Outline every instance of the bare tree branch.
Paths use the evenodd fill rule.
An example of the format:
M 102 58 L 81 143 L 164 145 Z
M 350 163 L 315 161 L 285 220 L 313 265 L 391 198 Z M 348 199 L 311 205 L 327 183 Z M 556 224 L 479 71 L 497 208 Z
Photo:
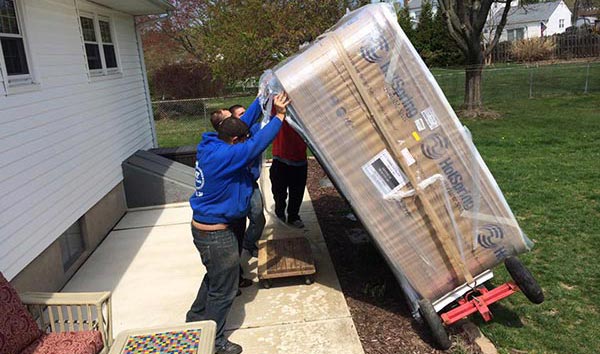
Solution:
M 438 0 L 438 4 L 439 4 L 445 19 L 449 32 L 451 36 L 455 41 L 463 53 L 468 53 L 468 38 L 466 35 L 465 29 L 462 24 L 462 22 L 459 18 L 454 10 L 453 6 L 456 2 L 456 0 Z
M 509 11 L 510 11 L 512 0 L 507 0 L 506 3 L 505 7 L 504 7 L 501 19 L 498 25 L 495 30 L 494 37 L 490 44 L 489 45 L 485 50 L 485 56 L 489 55 L 493 49 L 497 44 L 502 34 L 504 28 L 506 24 Z

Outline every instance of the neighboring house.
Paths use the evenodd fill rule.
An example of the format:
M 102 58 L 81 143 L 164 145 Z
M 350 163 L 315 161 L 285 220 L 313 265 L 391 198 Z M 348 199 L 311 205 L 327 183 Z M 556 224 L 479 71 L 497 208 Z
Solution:
M 140 37 L 135 22 L 135 15 L 164 14 L 172 7 L 164 0 L 0 0 L 0 197 L 3 205 L 0 211 L 0 271 L 19 288 L 34 290 L 54 290 L 60 287 L 101 241 L 126 211 L 123 190 L 121 163 L 137 150 L 155 147 L 156 141 Z
M 600 5 L 592 5 L 590 6 L 581 8 L 578 12 L 578 17 L 575 26 L 579 27 L 584 26 L 588 26 L 595 27 L 600 29 Z
M 571 12 L 563 1 L 559 1 L 530 4 L 521 6 L 518 1 L 512 1 L 506 25 L 499 41 L 510 41 L 527 38 L 531 38 L 551 35 L 564 32 L 567 27 L 571 26 Z M 484 38 L 488 38 L 491 30 L 492 32 L 500 21 L 504 7 L 503 3 L 494 2 L 490 10 L 490 14 L 484 30 Z M 408 5 L 408 9 L 410 17 L 415 26 L 415 28 L 421 13 L 424 0 L 409 0 Z M 431 2 L 433 15 L 438 11 L 438 2 L 435 0 Z
M 408 10 L 411 21 L 415 27 L 419 20 L 422 11 L 422 7 L 425 0 L 408 0 Z M 432 14 L 435 15 L 438 10 L 438 2 L 439 1 L 435 0 L 430 1 L 432 8 Z
M 408 0 L 408 9 L 409 15 L 413 24 L 417 24 L 422 11 L 422 7 L 425 0 Z M 438 0 L 429 0 L 432 6 L 432 14 L 434 15 L 437 13 L 439 5 Z M 493 12 L 501 6 L 504 6 L 499 3 L 493 3 L 490 12 Z M 518 3 L 518 0 L 513 0 L 512 4 Z M 398 3 L 403 4 L 403 1 Z
M 571 27 L 571 12 L 565 3 L 561 0 L 557 1 L 537 3 L 520 6 L 511 7 L 500 41 L 511 41 L 552 35 L 565 32 L 566 28 Z M 488 37 L 489 34 L 500 21 L 504 7 L 498 7 L 487 22 L 484 31 L 484 37 Z

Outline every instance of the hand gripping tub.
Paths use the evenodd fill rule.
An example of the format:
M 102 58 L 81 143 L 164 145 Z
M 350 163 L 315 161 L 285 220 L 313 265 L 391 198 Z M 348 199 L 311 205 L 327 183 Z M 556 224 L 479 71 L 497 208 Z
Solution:
M 285 89 L 292 101 L 288 120 L 305 139 L 340 191 L 347 199 L 398 278 L 416 317 L 425 312 L 439 311 L 493 276 L 490 269 L 512 256 L 528 251 L 533 246 L 520 228 L 502 193 L 471 140 L 469 133 L 460 123 L 437 83 L 399 26 L 392 6 L 387 4 L 372 4 L 347 14 L 339 23 L 301 52 L 261 77 L 261 94 L 265 96 Z

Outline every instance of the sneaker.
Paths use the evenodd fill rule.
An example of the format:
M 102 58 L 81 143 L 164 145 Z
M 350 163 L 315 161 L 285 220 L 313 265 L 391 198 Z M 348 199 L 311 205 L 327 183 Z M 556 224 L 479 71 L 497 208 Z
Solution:
M 225 344 L 221 346 L 216 348 L 215 354 L 238 354 L 242 353 L 243 349 L 241 346 L 228 340 L 227 340 Z
M 290 225 L 296 228 L 304 228 L 305 225 L 304 224 L 301 219 L 298 219 L 288 223 L 290 224 Z

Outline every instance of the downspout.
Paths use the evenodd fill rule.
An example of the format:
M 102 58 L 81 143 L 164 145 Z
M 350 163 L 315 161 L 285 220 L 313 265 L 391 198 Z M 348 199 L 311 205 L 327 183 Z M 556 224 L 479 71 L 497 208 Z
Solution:
M 138 16 L 134 16 L 134 24 L 136 35 L 138 53 L 141 65 L 142 74 L 145 93 L 147 104 L 148 118 L 149 116 L 151 130 L 152 134 L 152 142 L 153 148 L 158 148 L 158 143 L 157 136 L 151 99 L 148 79 L 146 66 L 144 56 L 143 45 L 140 28 L 141 23 L 137 24 L 135 20 Z M 152 21 L 152 23 L 165 20 L 171 16 L 171 12 L 167 12 L 167 16 L 158 18 Z M 142 24 L 145 25 L 149 23 L 147 22 Z

